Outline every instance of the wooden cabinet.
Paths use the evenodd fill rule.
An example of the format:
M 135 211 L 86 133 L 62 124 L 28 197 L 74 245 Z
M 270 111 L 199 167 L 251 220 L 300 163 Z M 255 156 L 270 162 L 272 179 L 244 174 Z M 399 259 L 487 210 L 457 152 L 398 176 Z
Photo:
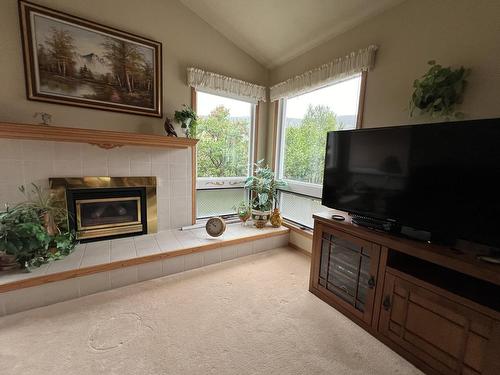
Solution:
M 490 362 L 496 358 L 486 358 L 488 344 L 499 331 L 500 323 L 476 310 L 472 309 L 418 285 L 386 272 L 385 278 L 382 308 L 380 315 L 379 332 L 432 367 L 442 374 L 481 374 L 486 370 L 485 363 Z
M 349 220 L 339 223 L 320 216 L 315 216 L 315 224 L 311 268 L 310 291 L 343 313 L 428 374 L 471 374 L 500 375 L 500 267 L 482 266 L 474 257 L 451 249 L 402 239 L 351 224 Z
M 322 293 L 337 305 L 342 307 L 351 314 L 366 323 L 371 324 L 375 293 L 377 282 L 379 262 L 380 247 L 363 239 L 335 230 L 319 223 L 316 233 L 317 237 L 313 240 L 318 243 L 316 247 L 318 254 L 312 259 L 316 259 L 313 272 L 316 276 L 312 281 L 313 287 Z

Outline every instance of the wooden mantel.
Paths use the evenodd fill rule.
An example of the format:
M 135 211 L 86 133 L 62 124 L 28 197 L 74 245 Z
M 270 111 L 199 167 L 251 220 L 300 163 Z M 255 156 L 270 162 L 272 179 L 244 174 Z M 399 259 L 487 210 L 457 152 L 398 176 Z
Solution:
M 193 148 L 199 140 L 177 137 L 169 137 L 161 135 L 157 135 L 133 133 L 99 130 L 63 127 L 44 125 L 36 125 L 0 122 L 0 138 L 52 141 L 86 143 L 98 146 L 107 149 L 124 146 L 144 146 L 170 148 Z

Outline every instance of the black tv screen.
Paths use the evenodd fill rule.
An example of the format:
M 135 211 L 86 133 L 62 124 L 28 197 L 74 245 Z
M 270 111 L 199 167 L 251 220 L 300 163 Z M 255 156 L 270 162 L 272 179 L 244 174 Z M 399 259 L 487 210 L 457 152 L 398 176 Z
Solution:
M 328 207 L 373 218 L 394 221 L 404 226 L 494 246 L 500 248 L 500 119 L 480 120 L 329 132 L 327 138 L 322 204 Z

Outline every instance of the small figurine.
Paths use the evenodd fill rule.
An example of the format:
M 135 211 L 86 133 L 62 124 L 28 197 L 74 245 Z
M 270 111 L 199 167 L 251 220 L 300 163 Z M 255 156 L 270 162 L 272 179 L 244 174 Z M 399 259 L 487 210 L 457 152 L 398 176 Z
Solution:
M 165 130 L 167 134 L 167 136 L 176 137 L 178 136 L 175 130 L 173 124 L 172 126 L 171 120 L 167 117 L 166 117 L 164 125 Z
M 277 208 L 276 207 L 271 215 L 270 220 L 270 221 L 273 227 L 279 228 L 282 224 L 283 220 L 279 209 Z
M 50 123 L 52 119 L 52 115 L 48 113 L 44 112 L 36 112 L 33 117 L 36 118 L 37 118 L 39 115 L 42 121 L 40 124 L 41 125 L 50 125 Z

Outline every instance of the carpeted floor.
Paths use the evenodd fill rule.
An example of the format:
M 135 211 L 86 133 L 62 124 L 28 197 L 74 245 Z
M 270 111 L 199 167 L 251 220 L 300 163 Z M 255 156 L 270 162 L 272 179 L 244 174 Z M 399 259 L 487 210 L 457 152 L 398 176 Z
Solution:
M 417 369 L 335 310 L 308 292 L 309 259 L 300 253 L 287 249 L 277 249 L 271 251 L 176 275 L 146 282 L 54 305 L 0 318 L 0 374 L 46 374 L 218 374 L 420 374 Z

